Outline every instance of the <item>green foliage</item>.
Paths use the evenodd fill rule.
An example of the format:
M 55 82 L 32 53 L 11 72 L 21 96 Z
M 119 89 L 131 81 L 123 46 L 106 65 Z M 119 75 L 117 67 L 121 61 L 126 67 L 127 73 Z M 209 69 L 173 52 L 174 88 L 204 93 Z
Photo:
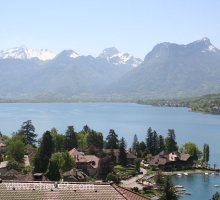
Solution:
M 136 175 L 136 171 L 135 167 L 125 167 L 121 165 L 116 165 L 114 166 L 114 170 L 115 174 L 120 178 L 118 179 L 127 179 L 135 175 Z
M 100 167 L 99 174 L 98 176 L 104 180 L 106 179 L 107 173 L 108 175 L 111 171 L 112 173 L 113 167 L 113 162 L 110 156 L 109 157 L 108 155 L 100 159 Z
M 65 134 L 65 149 L 69 151 L 70 150 L 73 148 L 77 148 L 78 146 L 78 144 L 76 134 L 73 126 L 68 126 L 68 127 Z
M 168 135 L 165 139 L 165 147 L 168 152 L 178 151 L 176 150 L 178 150 L 178 146 L 177 145 L 175 133 L 173 129 L 168 129 Z
M 213 196 L 211 200 L 220 200 L 220 196 L 219 192 L 216 192 Z
M 118 136 L 113 129 L 110 129 L 109 133 L 106 139 L 106 148 L 109 149 L 118 149 L 119 147 L 119 143 Z
M 29 144 L 33 146 L 34 146 L 37 140 L 36 141 L 37 135 L 35 132 L 35 128 L 34 125 L 33 125 L 31 120 L 28 120 L 24 122 L 23 123 L 20 130 L 21 134 L 24 136 L 25 144 Z
M 58 133 L 57 129 L 53 128 L 51 130 L 52 141 L 53 139 L 54 152 L 59 152 L 64 151 L 64 146 L 65 136 L 61 134 Z
M 113 174 L 114 173 L 109 173 L 106 178 L 106 180 L 110 182 L 111 181 L 117 184 L 120 182 L 120 181 L 117 175 Z
M 164 150 L 165 148 L 163 136 L 160 135 L 159 136 L 155 130 L 154 132 L 150 126 L 147 132 L 147 136 L 146 143 L 147 152 L 150 154 L 155 155 Z
M 126 148 L 126 144 L 124 138 L 122 137 L 119 143 L 119 163 L 124 166 L 128 165 L 127 164 L 127 159 Z
M 141 160 L 142 159 L 138 158 L 136 159 L 135 160 L 135 168 L 136 172 L 138 172 L 139 174 L 140 170 Z
M 197 159 L 201 156 L 201 152 L 197 146 L 197 145 L 191 142 L 187 142 L 189 143 L 185 143 L 183 146 L 183 152 L 187 154 L 189 154 L 194 157 L 195 160 L 199 160 Z
M 40 146 L 34 160 L 34 172 L 37 172 L 42 173 L 46 172 L 48 166 L 49 160 L 53 152 L 53 144 L 52 137 L 50 133 L 50 131 L 46 131 L 43 135 L 42 138 L 42 142 L 41 140 Z
M 8 170 L 13 169 L 20 172 L 22 169 L 23 165 L 20 163 L 14 160 L 9 160 L 7 167 Z
M 203 153 L 203 162 L 207 164 L 209 161 L 209 145 L 208 144 L 204 144 Z
M 169 176 L 165 177 L 164 184 L 163 184 L 161 193 L 162 193 L 159 199 L 160 200 L 178 200 L 178 197 L 176 193 L 175 192 L 175 188 L 174 188 L 172 183 L 169 177 L 167 177 Z
M 18 162 L 23 162 L 24 155 L 25 151 L 25 144 L 24 144 L 22 136 L 18 135 L 13 136 L 11 139 L 10 138 L 7 142 L 7 155 L 13 159 Z
M 50 160 L 56 160 L 58 164 L 59 169 L 61 174 L 72 169 L 74 166 L 75 168 L 75 163 L 73 159 L 71 157 L 67 151 L 65 152 L 57 152 L 53 154 L 52 155 Z
M 93 146 L 94 146 L 98 149 L 102 149 L 103 147 L 103 137 L 102 133 L 94 131 L 95 130 L 90 130 L 92 131 L 88 132 L 87 139 L 87 145 L 88 147 Z
M 46 175 L 47 178 L 51 181 L 59 181 L 61 177 L 59 169 L 59 165 L 58 160 L 50 159 L 48 169 L 45 175 Z

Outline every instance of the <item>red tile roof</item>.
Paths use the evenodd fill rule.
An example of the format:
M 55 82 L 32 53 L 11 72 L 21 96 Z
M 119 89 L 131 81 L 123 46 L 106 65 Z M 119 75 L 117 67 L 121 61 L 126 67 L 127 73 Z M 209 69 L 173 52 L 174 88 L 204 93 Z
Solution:
M 13 187 L 8 190 L 6 188 L 6 184 L 10 182 L 2 182 L 0 189 L 0 199 L 3 200 L 12 199 L 16 200 L 25 199 L 51 200 L 57 200 L 61 199 L 70 200 L 74 199 L 77 200 L 145 200 L 147 199 L 129 190 L 123 188 L 114 184 L 104 183 L 88 183 L 84 182 L 80 183 L 79 182 L 75 183 L 73 182 L 67 186 L 75 187 L 73 188 L 61 188 L 61 186 L 66 184 L 58 185 L 58 189 L 51 186 L 55 185 L 51 182 L 44 183 L 34 182 L 28 182 L 24 183 L 20 182 L 14 183 Z M 40 189 L 35 189 L 36 184 L 40 184 L 43 189 L 39 190 Z M 20 189 L 24 186 L 29 188 L 31 189 Z M 43 188 L 44 185 L 48 187 Z M 18 189 L 16 186 L 17 183 Z

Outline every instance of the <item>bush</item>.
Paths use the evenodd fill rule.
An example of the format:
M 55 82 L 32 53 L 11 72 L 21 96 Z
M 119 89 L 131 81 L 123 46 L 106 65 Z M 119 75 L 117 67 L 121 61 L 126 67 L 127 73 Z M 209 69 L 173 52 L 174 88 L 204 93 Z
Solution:
M 120 182 L 118 177 L 115 175 L 111 173 L 109 173 L 106 178 L 107 181 L 113 181 L 115 183 L 119 183 Z

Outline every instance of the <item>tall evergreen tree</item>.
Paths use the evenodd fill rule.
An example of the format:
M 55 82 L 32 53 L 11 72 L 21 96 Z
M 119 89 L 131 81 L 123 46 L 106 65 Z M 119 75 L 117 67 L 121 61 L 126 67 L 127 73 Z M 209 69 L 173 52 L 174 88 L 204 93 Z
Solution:
M 164 139 L 162 135 L 159 135 L 158 144 L 158 152 L 164 151 L 165 149 Z
M 203 162 L 207 164 L 208 164 L 209 160 L 209 145 L 208 144 L 204 144 L 203 151 Z
M 58 160 L 52 159 L 50 159 L 48 169 L 45 175 L 46 175 L 47 178 L 51 181 L 59 181 L 61 177 L 59 169 L 59 165 Z
M 34 125 L 33 125 L 31 120 L 26 120 L 28 121 L 23 122 L 22 127 L 21 125 L 20 133 L 24 136 L 25 144 L 29 144 L 33 146 L 34 146 L 37 140 L 36 141 L 37 135 L 35 132 L 35 128 Z
M 53 144 L 52 137 L 50 133 L 50 131 L 47 131 L 43 134 L 39 149 L 38 150 L 36 157 L 35 155 L 34 164 L 34 172 L 45 173 L 47 169 L 49 161 L 53 152 Z
M 72 126 L 68 126 L 65 134 L 65 149 L 69 151 L 70 150 L 73 148 L 77 148 L 78 146 L 76 135 L 75 130 L 74 132 L 74 127 Z
M 119 143 L 118 136 L 113 129 L 110 129 L 109 133 L 106 139 L 106 148 L 109 149 L 118 149 L 119 147 Z
M 164 183 L 162 187 L 162 194 L 160 198 L 158 199 L 161 200 L 178 200 L 178 197 L 175 191 L 175 189 L 169 177 L 167 177 L 169 176 L 165 177 Z
M 139 142 L 136 134 L 135 133 L 132 145 L 132 148 L 131 148 L 133 152 L 134 153 L 135 153 L 137 157 L 141 157 L 141 152 Z
M 156 131 L 153 131 L 152 140 L 152 150 L 151 154 L 153 155 L 157 155 L 155 154 L 159 153 L 158 150 L 158 135 Z
M 178 149 L 177 143 L 176 140 L 175 131 L 172 129 L 168 129 L 168 135 L 165 140 L 166 151 L 167 150 L 169 152 L 177 151 Z
M 126 143 L 123 137 L 122 137 L 120 141 L 119 142 L 119 161 L 122 166 L 126 166 L 127 164 L 127 160 L 126 147 Z
M 146 147 L 149 154 L 152 154 L 154 150 L 153 143 L 153 132 L 151 128 L 150 126 L 147 132 Z
M 138 139 L 136 134 L 135 133 L 133 140 L 132 147 L 132 151 L 136 151 L 136 148 L 138 143 Z
M 103 137 L 102 133 L 97 132 L 93 130 L 89 132 L 87 137 L 87 141 L 88 147 L 93 146 L 97 148 L 98 149 L 102 149 L 103 147 Z

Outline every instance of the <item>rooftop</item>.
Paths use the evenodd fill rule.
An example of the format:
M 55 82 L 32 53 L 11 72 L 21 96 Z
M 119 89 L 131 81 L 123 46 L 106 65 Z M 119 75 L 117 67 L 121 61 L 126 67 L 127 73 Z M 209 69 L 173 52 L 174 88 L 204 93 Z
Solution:
M 0 184 L 0 200 L 12 199 L 17 200 L 24 199 L 53 200 L 63 199 L 68 200 L 72 199 L 81 200 L 90 200 L 88 199 L 97 200 L 142 200 L 147 199 L 127 189 L 121 187 L 114 184 L 106 183 L 84 183 L 86 182 L 78 183 L 80 182 L 72 183 L 65 183 L 57 184 L 57 189 L 54 183 L 50 182 L 41 183 L 39 182 L 25 182 L 27 183 L 17 182 L 18 183 L 13 182 L 13 186 L 11 182 L 4 182 Z M 41 189 L 38 188 L 41 187 Z

